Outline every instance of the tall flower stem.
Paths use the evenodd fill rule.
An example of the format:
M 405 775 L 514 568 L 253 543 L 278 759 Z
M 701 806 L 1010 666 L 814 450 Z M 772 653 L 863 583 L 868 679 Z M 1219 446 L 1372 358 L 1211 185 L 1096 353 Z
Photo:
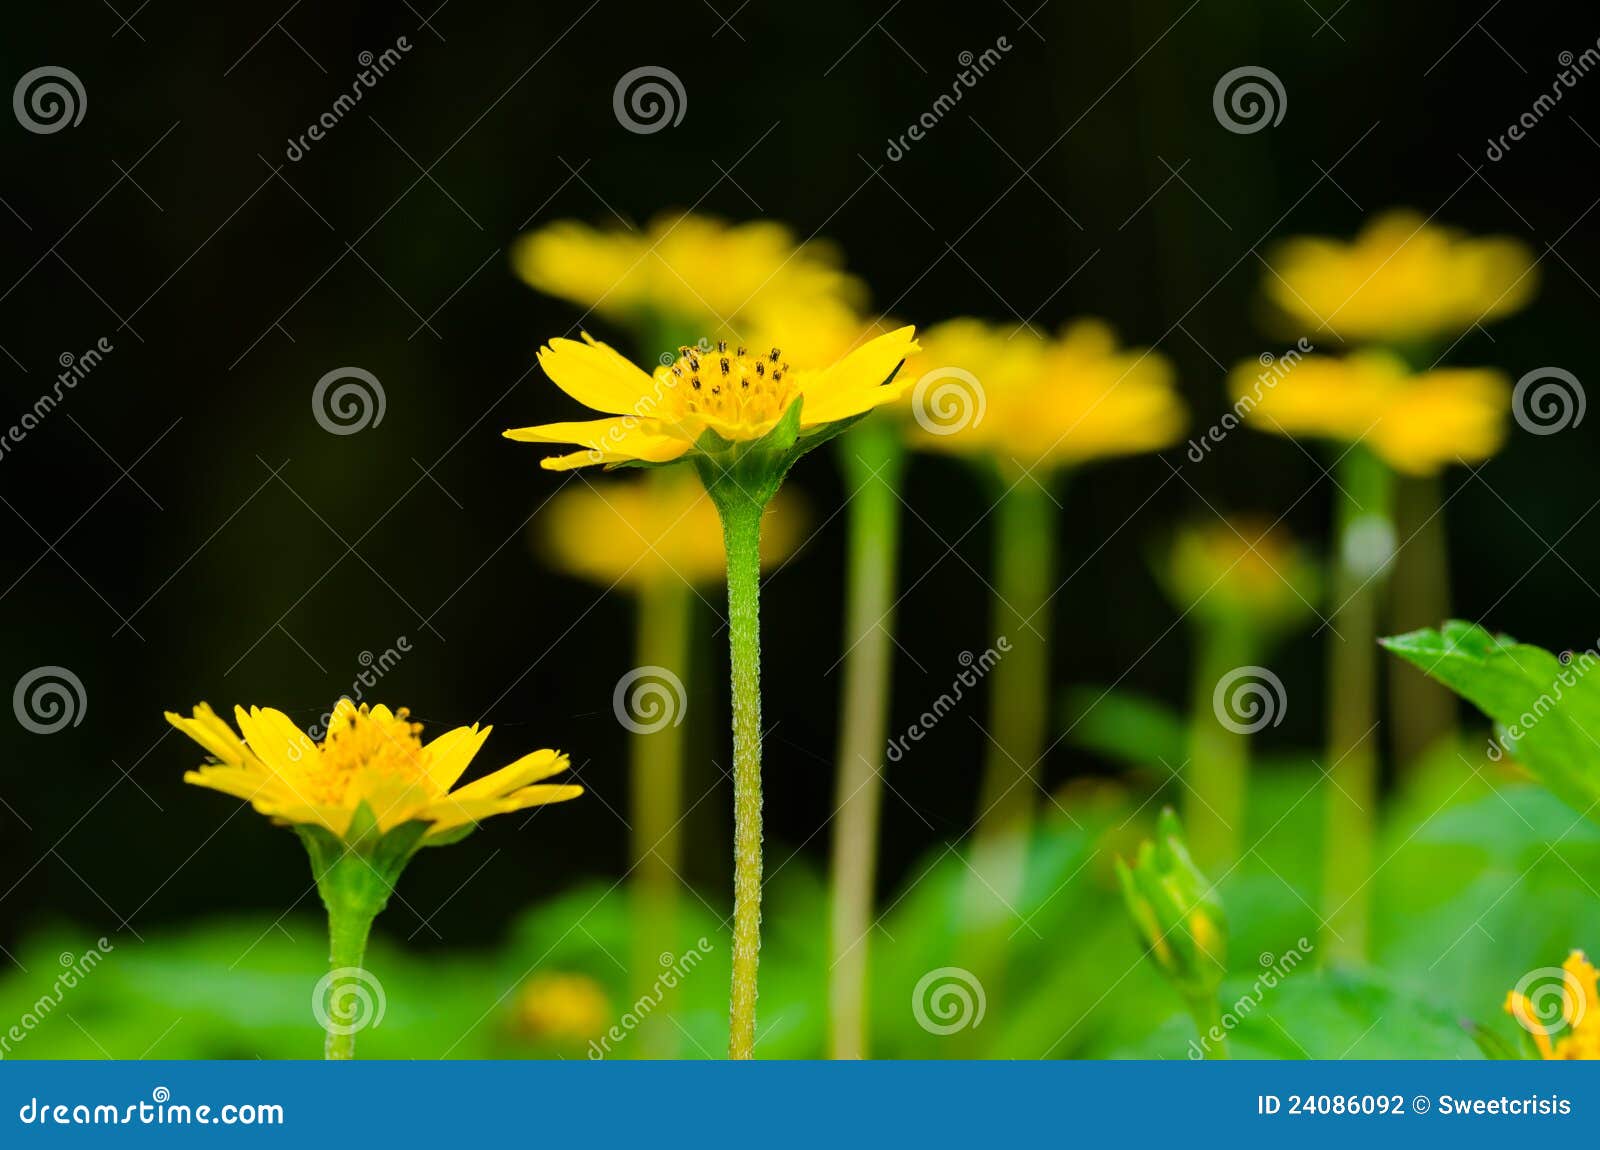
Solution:
M 674 720 L 653 731 L 635 733 L 630 744 L 630 821 L 633 871 L 632 890 L 635 913 L 633 980 L 636 996 L 649 992 L 659 972 L 658 957 L 674 947 L 679 876 L 682 872 L 682 837 L 680 831 L 683 804 L 684 728 Z M 636 657 L 639 666 L 660 667 L 681 678 L 686 677 L 693 592 L 686 582 L 670 574 L 643 587 L 636 605 Z M 647 1054 L 668 1058 L 676 1052 L 675 1029 L 664 1019 L 652 1019 L 646 1028 Z
M 1230 1055 L 1223 1026 L 1220 1002 L 1215 994 L 1195 996 L 1185 996 L 1186 1003 L 1195 1022 L 1201 1038 L 1201 1046 L 1206 1060 L 1230 1060 Z M 1209 1033 L 1214 1029 L 1223 1036 L 1212 1040 Z
M 1203 868 L 1225 868 L 1237 858 L 1245 819 L 1249 769 L 1249 735 L 1222 725 L 1214 704 L 1215 687 L 1229 672 L 1255 662 L 1257 645 L 1246 618 L 1200 627 L 1196 633 L 1197 644 L 1189 723 L 1187 782 L 1183 797 L 1183 820 L 1195 861 Z
M 986 756 L 980 796 L 980 814 L 973 852 L 978 904 L 1000 900 L 997 918 L 1004 917 L 1019 895 L 1035 807 L 1037 776 L 1049 715 L 1049 600 L 1053 587 L 1057 557 L 1054 501 L 1037 480 L 1026 476 L 1008 490 L 997 507 L 994 540 L 995 591 L 991 609 L 991 641 L 1005 635 L 1011 648 L 990 674 Z
M 1396 487 L 1397 536 L 1406 542 L 1396 558 L 1391 593 L 1389 629 L 1396 633 L 1437 626 L 1450 616 L 1450 586 L 1445 525 L 1441 509 L 1439 477 L 1402 477 Z M 1414 766 L 1430 748 L 1455 734 L 1457 715 L 1455 697 L 1447 688 L 1411 667 L 1399 667 L 1389 678 L 1389 712 L 1396 763 L 1401 770 Z
M 761 722 L 759 617 L 760 573 L 759 539 L 762 505 L 740 491 L 713 492 L 722 518 L 727 562 L 733 736 L 734 816 L 734 906 L 729 1054 L 731 1058 L 750 1059 L 754 1053 L 761 910 L 762 845 Z
M 847 494 L 847 613 L 832 857 L 832 909 L 830 985 L 830 1053 L 834 1059 L 860 1059 L 867 1054 L 866 991 L 882 790 L 882 768 L 889 703 L 894 598 L 899 530 L 898 490 L 905 454 L 897 429 L 885 421 L 868 420 L 856 426 L 838 441 Z
M 356 1007 L 368 989 L 360 973 L 364 970 L 365 951 L 376 914 L 351 903 L 328 906 L 330 948 L 329 955 L 328 1017 L 324 1050 L 324 1060 L 349 1060 L 354 1058 L 356 1031 L 361 1027 Z
M 1328 641 L 1329 717 L 1324 854 L 1323 888 L 1325 952 L 1335 958 L 1361 962 L 1367 954 L 1370 883 L 1375 837 L 1378 772 L 1377 707 L 1377 614 L 1394 544 L 1392 510 L 1394 477 L 1386 465 L 1360 445 L 1348 450 L 1337 468 L 1336 553 L 1331 581 L 1336 608 Z

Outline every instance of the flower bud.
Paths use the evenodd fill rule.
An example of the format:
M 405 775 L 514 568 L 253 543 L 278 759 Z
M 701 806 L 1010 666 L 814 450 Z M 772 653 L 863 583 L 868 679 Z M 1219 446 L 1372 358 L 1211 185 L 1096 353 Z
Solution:
M 1226 971 L 1227 928 L 1223 907 L 1212 886 L 1192 860 L 1175 812 L 1169 807 L 1160 812 L 1155 839 L 1142 842 L 1133 866 L 1118 858 L 1117 869 L 1125 901 L 1139 936 L 1154 961 L 1187 999 L 1213 997 Z

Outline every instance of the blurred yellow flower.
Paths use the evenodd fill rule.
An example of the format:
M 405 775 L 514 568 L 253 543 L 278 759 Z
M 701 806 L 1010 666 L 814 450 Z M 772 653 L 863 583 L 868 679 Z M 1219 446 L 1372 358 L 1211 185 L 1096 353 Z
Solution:
M 619 584 L 633 591 L 676 577 L 697 586 L 721 581 L 725 576 L 725 549 L 720 515 L 703 486 L 693 476 L 672 474 L 609 480 L 594 484 L 572 484 L 555 496 L 533 526 L 540 549 L 562 572 L 608 587 Z M 761 534 L 761 556 L 764 567 L 783 561 L 797 546 L 807 517 L 799 497 L 781 489 L 764 513 Z
M 600 984 L 586 975 L 571 973 L 536 974 L 521 988 L 515 1003 L 515 1025 L 530 1038 L 581 1043 L 601 1036 L 612 1019 L 610 1001 Z
M 235 708 L 241 739 L 205 702 L 197 705 L 189 718 L 167 711 L 167 721 L 205 748 L 215 761 L 185 774 L 184 781 L 242 798 L 278 823 L 322 827 L 341 839 L 351 831 L 359 809 L 365 804 L 380 834 L 413 820 L 429 823 L 424 842 L 487 817 L 578 797 L 583 788 L 571 785 L 538 785 L 540 781 L 568 769 L 569 757 L 554 750 L 538 750 L 475 781 L 451 790 L 490 733 L 491 727 L 458 727 L 424 744 L 420 738 L 423 724 L 410 722 L 408 711 L 341 700 L 333 710 L 326 739 L 316 743 L 284 714 L 272 708 Z
M 1580 950 L 1573 950 L 1563 965 L 1559 988 L 1553 983 L 1542 988 L 1554 993 L 1561 1017 L 1555 1019 L 1545 1007 L 1553 1001 L 1536 989 L 1536 1002 L 1518 989 L 1508 992 L 1503 1009 L 1531 1034 L 1542 1058 L 1564 1060 L 1596 1060 L 1600 1058 L 1600 974 Z M 1551 1035 L 1562 1028 L 1566 1032 L 1552 1043 Z
M 1158 450 L 1178 440 L 1187 418 L 1175 389 L 1173 368 L 1163 356 L 1148 349 L 1118 348 L 1112 328 L 1097 320 L 1080 320 L 1068 325 L 1056 339 L 1043 339 L 1025 330 L 962 319 L 939 325 L 925 334 L 922 354 L 908 365 L 904 375 L 914 380 L 912 412 L 920 429 L 913 441 L 924 449 L 990 457 L 1028 469 L 1072 465 L 1098 458 Z
M 598 228 L 574 221 L 560 221 L 520 238 L 511 250 L 516 273 L 535 288 L 611 318 L 629 321 L 665 317 L 679 326 L 707 332 L 736 319 L 748 308 L 773 299 L 830 300 L 859 305 L 866 297 L 862 283 L 842 270 L 836 249 L 817 240 L 799 244 L 787 226 L 769 220 L 734 224 L 696 214 L 664 214 L 644 229 Z
M 1257 361 L 1246 361 L 1230 375 L 1230 388 L 1242 415 L 1261 428 L 1278 434 L 1363 442 L 1397 471 L 1413 475 L 1432 475 L 1450 462 L 1476 463 L 1493 455 L 1503 443 L 1510 398 L 1509 383 L 1501 373 L 1488 369 L 1438 369 L 1412 375 L 1398 356 L 1366 351 L 1346 357 L 1306 356 L 1264 384 Z
M 732 443 L 749 443 L 767 436 L 797 401 L 800 436 L 855 417 L 901 397 L 911 385 L 893 380 L 901 363 L 919 347 L 909 326 L 869 341 L 826 368 L 793 368 L 778 346 L 753 352 L 721 342 L 709 350 L 685 347 L 671 365 L 658 367 L 651 376 L 608 346 L 585 335 L 585 343 L 557 338 L 539 352 L 539 361 L 548 376 L 575 400 L 614 418 L 543 425 L 505 431 L 507 438 L 528 442 L 579 444 L 584 450 L 542 459 L 542 466 L 553 471 L 600 464 L 673 461 L 691 453 L 705 432 Z
M 1538 285 L 1532 255 L 1523 243 L 1507 237 L 1470 238 L 1455 229 L 1433 225 L 1411 210 L 1392 210 L 1374 217 L 1352 242 L 1320 237 L 1297 237 L 1281 245 L 1271 258 L 1266 287 L 1270 300 L 1297 323 L 1326 328 L 1345 341 L 1406 342 L 1456 334 L 1479 322 L 1496 319 L 1517 311 L 1529 301 Z
M 1229 625 L 1246 619 L 1273 628 L 1290 624 L 1310 610 L 1319 593 L 1319 568 L 1288 530 L 1253 517 L 1243 516 L 1185 527 L 1178 532 L 1167 565 L 1166 582 L 1176 603 L 1200 617 Z

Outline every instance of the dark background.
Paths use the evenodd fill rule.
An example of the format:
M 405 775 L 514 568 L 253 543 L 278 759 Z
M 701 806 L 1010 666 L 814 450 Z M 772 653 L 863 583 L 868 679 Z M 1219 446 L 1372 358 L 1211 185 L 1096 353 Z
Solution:
M 1223 368 L 1293 340 L 1262 326 L 1258 290 L 1273 238 L 1303 232 L 1353 233 L 1368 212 L 1404 204 L 1474 231 L 1519 234 L 1540 254 L 1541 292 L 1530 310 L 1460 342 L 1450 362 L 1593 374 L 1600 79 L 1591 75 L 1498 164 L 1483 150 L 1555 80 L 1558 53 L 1593 46 L 1600 22 L 1568 5 L 1314 3 L 930 4 L 621 3 L 228 6 L 73 0 L 7 12 L 4 82 L 47 62 L 74 70 L 89 94 L 82 124 L 45 136 L 3 120 L 0 425 L 11 425 L 52 384 L 58 358 L 107 338 L 115 349 L 0 465 L 0 685 L 47 663 L 71 668 L 88 696 L 82 724 L 45 737 L 0 721 L 0 941 L 63 917 L 113 931 L 224 910 L 315 907 L 299 845 L 236 802 L 180 783 L 200 753 L 161 721 L 162 709 L 259 702 L 313 723 L 374 655 L 406 636 L 413 648 L 378 693 L 436 725 L 493 721 L 485 766 L 547 744 L 570 750 L 591 795 L 519 826 L 503 818 L 407 876 L 385 928 L 411 935 L 424 915 L 447 942 L 492 940 L 513 906 L 625 868 L 625 734 L 610 714 L 610 690 L 632 661 L 630 603 L 542 570 L 526 542 L 528 516 L 564 479 L 536 469 L 538 450 L 500 440 L 500 429 L 577 415 L 531 363 L 541 341 L 570 332 L 580 312 L 516 281 L 505 248 L 521 231 L 565 216 L 603 223 L 685 205 L 735 218 L 770 216 L 838 240 L 883 307 L 922 326 L 959 313 L 1047 326 L 1090 312 L 1175 359 L 1197 432 L 1224 411 Z M 1116 681 L 1181 703 L 1189 651 L 1146 561 L 1173 523 L 1218 509 L 1264 511 L 1315 541 L 1326 531 L 1329 486 L 1297 445 L 1242 430 L 1198 466 L 1181 451 L 1094 467 L 1066 490 L 1054 660 L 1059 683 Z M 1599 633 L 1593 422 L 1545 439 L 1520 433 L 1478 477 L 1456 468 L 1446 478 L 1456 612 L 1556 648 L 1590 644 Z M 765 590 L 768 858 L 825 860 L 831 799 L 842 531 L 835 519 Z M 988 494 L 959 463 L 919 458 L 908 476 L 904 568 L 920 580 L 902 604 L 895 730 L 951 682 L 960 651 L 987 647 Z M 985 737 L 963 720 L 892 770 L 883 886 L 898 886 L 921 851 L 968 829 Z M 689 705 L 702 793 L 726 754 L 723 642 L 706 607 Z M 615 80 L 641 63 L 672 68 L 689 93 L 684 123 L 653 136 L 624 132 L 611 112 Z M 1242 63 L 1270 67 L 1289 93 L 1284 122 L 1252 136 L 1223 131 L 1210 107 L 1216 78 Z M 382 424 L 346 438 L 327 434 L 311 417 L 313 383 L 343 364 L 373 371 L 388 396 Z M 1321 640 L 1305 635 L 1275 659 L 1292 701 L 1275 741 L 1313 746 L 1320 734 Z M 354 79 L 359 52 L 380 52 L 404 35 L 413 48 L 342 123 L 293 164 L 284 150 Z M 955 79 L 960 51 L 981 52 L 1003 35 L 1014 48 L 922 142 L 893 164 L 884 151 Z M 722 788 L 696 809 L 691 876 L 722 901 L 730 794 Z M 839 499 L 830 459 L 814 456 L 793 477 L 823 518 Z M 1112 768 L 1058 746 L 1048 781 Z

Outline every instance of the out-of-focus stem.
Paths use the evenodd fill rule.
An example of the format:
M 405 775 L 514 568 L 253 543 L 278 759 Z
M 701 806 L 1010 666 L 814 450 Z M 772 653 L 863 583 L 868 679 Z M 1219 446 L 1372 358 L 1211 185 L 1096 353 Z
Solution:
M 832 860 L 832 905 L 830 988 L 830 1055 L 837 1060 L 867 1057 L 866 995 L 875 876 L 892 658 L 893 609 L 900 518 L 898 490 L 904 454 L 898 430 L 887 420 L 864 420 L 839 440 L 839 451 L 847 489 L 847 609 Z
M 1450 615 L 1450 587 L 1445 524 L 1441 509 L 1439 477 L 1401 477 L 1396 484 L 1397 537 L 1404 543 L 1397 554 L 1391 588 L 1389 629 L 1396 633 L 1437 626 Z M 1457 719 L 1456 698 L 1447 688 L 1413 668 L 1392 663 L 1389 681 L 1389 715 L 1396 763 L 1401 770 L 1414 766 L 1430 748 L 1455 735 Z
M 1367 953 L 1371 872 L 1375 837 L 1378 772 L 1377 707 L 1377 612 L 1393 549 L 1392 495 L 1393 477 L 1387 466 L 1359 445 L 1347 452 L 1337 468 L 1336 554 L 1333 559 L 1334 613 L 1328 642 L 1329 718 L 1325 821 L 1323 887 L 1325 953 L 1337 960 L 1362 961 Z
M 1253 664 L 1258 646 L 1247 619 L 1241 618 L 1228 622 L 1202 623 L 1196 632 L 1197 645 L 1189 725 L 1189 755 L 1183 799 L 1183 820 L 1193 857 L 1203 870 L 1224 871 L 1238 856 L 1246 812 L 1249 766 L 1249 735 L 1222 725 L 1216 712 L 1214 692 L 1218 682 L 1232 670 Z
M 676 944 L 676 911 L 682 863 L 681 819 L 683 803 L 684 727 L 669 721 L 658 730 L 633 735 L 630 745 L 630 816 L 632 859 L 631 891 L 635 922 L 632 976 L 636 997 L 649 992 L 660 972 L 659 956 L 672 952 Z M 670 573 L 642 588 L 636 607 L 636 665 L 659 667 L 687 680 L 693 590 L 681 579 Z M 641 1034 L 641 1044 L 647 1056 L 670 1057 L 677 1051 L 676 1030 L 666 1018 L 650 1019 Z

